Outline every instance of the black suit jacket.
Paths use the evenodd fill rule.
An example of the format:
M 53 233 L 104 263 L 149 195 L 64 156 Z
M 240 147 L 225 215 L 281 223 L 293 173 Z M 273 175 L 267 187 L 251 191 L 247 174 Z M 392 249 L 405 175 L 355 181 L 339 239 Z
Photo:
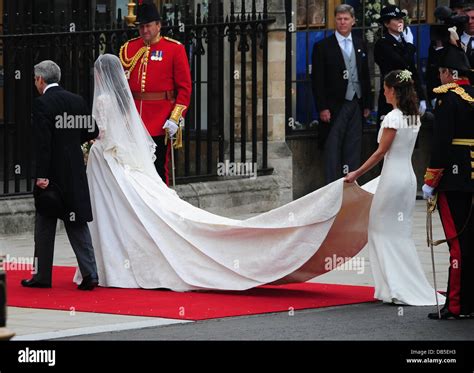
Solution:
M 394 70 L 409 70 L 412 74 L 415 84 L 416 90 L 419 100 L 425 100 L 425 95 L 421 86 L 420 77 L 415 63 L 416 48 L 413 44 L 405 42 L 399 43 L 397 39 L 387 32 L 385 35 L 376 42 L 374 49 L 374 58 L 380 69 L 382 79 L 389 73 Z M 378 114 L 379 117 L 386 114 L 392 110 L 392 106 L 387 104 L 383 93 L 383 86 L 382 84 L 379 97 Z
M 316 107 L 319 112 L 329 109 L 334 119 L 344 102 L 348 81 L 344 77 L 344 73 L 346 68 L 342 51 L 334 34 L 315 44 L 313 49 L 312 58 L 312 89 Z M 353 46 L 355 50 L 356 54 L 358 74 L 361 85 L 361 104 L 363 109 L 372 108 L 371 91 L 367 49 L 363 41 L 352 34 Z
M 472 48 L 467 48 L 466 53 L 467 56 L 472 70 L 473 68 L 474 70 L 474 48 L 470 47 Z
M 65 218 L 71 221 L 81 222 L 92 221 L 92 214 L 86 172 L 81 144 L 97 137 L 99 132 L 94 123 L 90 123 L 92 127 L 87 127 L 87 119 L 91 117 L 90 109 L 82 97 L 67 91 L 59 87 L 51 87 L 41 96 L 35 99 L 33 105 L 33 139 L 36 157 L 35 177 L 48 179 L 59 187 L 62 192 L 67 211 Z M 76 122 L 74 126 L 64 118 L 65 114 L 78 119 L 80 115 L 85 121 L 81 122 Z

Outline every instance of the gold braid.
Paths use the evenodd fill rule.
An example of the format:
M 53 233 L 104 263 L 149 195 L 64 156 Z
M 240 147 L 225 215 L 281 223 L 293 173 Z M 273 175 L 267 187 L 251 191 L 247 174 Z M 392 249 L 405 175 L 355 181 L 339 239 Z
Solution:
M 148 48 L 149 47 L 145 46 L 139 49 L 135 55 L 131 58 L 127 57 L 128 53 L 127 52 L 128 42 L 126 42 L 120 49 L 119 53 L 119 57 L 121 62 L 125 69 L 129 71 L 131 73 L 140 59 L 147 50 Z
M 472 104 L 474 103 L 474 98 L 467 93 L 464 89 L 456 83 L 449 83 L 444 85 L 443 85 L 434 89 L 433 88 L 434 93 L 446 93 L 450 90 L 458 95 L 464 100 Z
M 458 86 L 456 89 L 452 90 L 452 91 L 458 95 L 464 100 L 472 104 L 474 103 L 474 98 L 469 95 L 462 87 Z

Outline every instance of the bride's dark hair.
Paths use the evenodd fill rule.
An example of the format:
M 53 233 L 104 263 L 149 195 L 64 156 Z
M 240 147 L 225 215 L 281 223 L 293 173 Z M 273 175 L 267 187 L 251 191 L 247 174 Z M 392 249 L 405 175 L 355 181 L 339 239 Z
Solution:
M 397 101 L 397 105 L 404 115 L 419 115 L 419 102 L 417 96 L 414 85 L 414 81 L 405 74 L 409 73 L 405 70 L 394 70 L 387 74 L 384 80 L 385 84 L 390 88 L 394 88 L 396 96 Z

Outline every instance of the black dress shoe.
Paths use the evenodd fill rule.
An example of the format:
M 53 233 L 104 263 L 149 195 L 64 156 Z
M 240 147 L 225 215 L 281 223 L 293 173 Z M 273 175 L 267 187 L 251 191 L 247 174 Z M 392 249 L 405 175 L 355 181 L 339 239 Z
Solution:
M 460 315 L 456 315 L 451 312 L 446 308 L 442 308 L 440 311 L 441 319 L 444 320 L 460 319 Z M 428 318 L 438 320 L 440 319 L 437 311 L 433 313 L 429 313 L 428 315 Z
M 78 284 L 78 289 L 81 290 L 92 290 L 96 287 L 98 286 L 98 281 L 97 279 L 93 279 L 89 276 L 85 276 L 83 280 L 79 286 Z
M 51 288 L 51 284 L 43 283 L 40 282 L 33 278 L 29 279 L 30 280 L 25 279 L 21 281 L 21 285 L 24 287 L 37 288 Z

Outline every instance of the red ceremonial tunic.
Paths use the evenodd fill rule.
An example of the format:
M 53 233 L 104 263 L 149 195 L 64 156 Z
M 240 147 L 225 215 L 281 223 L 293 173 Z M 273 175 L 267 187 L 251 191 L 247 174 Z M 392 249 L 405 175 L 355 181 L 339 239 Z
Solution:
M 135 103 L 145 125 L 151 136 L 165 135 L 165 130 L 162 128 L 166 121 L 171 118 L 178 123 L 181 117 L 183 117 L 189 105 L 192 87 L 189 64 L 184 46 L 179 42 L 166 37 L 161 37 L 159 41 L 147 47 L 142 38 L 131 39 L 121 48 L 120 57 L 125 70 L 129 78 L 129 84 L 135 99 Z M 165 97 L 156 99 L 148 94 L 157 94 Z M 133 65 L 134 57 L 141 55 Z M 137 94 L 143 94 L 137 98 Z

